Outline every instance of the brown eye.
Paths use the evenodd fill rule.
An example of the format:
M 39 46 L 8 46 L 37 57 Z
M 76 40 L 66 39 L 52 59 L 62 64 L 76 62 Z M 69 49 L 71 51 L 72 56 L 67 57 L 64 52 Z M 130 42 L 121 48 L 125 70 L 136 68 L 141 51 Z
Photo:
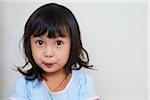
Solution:
M 41 40 L 37 40 L 36 43 L 38 45 L 43 45 L 44 42 Z
M 64 42 L 60 40 L 57 40 L 56 42 L 56 46 L 62 46 L 60 45 L 64 44 Z

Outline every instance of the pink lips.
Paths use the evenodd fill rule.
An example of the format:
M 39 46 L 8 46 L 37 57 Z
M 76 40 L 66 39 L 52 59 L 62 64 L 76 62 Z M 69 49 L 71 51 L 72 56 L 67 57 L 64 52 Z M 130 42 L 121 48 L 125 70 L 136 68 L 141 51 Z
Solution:
M 44 63 L 45 66 L 49 68 L 52 68 L 54 64 L 50 63 Z

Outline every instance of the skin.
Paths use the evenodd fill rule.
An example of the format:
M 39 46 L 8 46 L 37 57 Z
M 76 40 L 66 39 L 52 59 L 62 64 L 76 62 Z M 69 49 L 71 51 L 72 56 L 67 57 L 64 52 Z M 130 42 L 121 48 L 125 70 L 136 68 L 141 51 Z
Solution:
M 46 35 L 38 37 L 31 36 L 30 40 L 31 44 L 31 49 L 33 58 L 37 65 L 46 72 L 45 78 L 46 78 L 45 82 L 49 88 L 50 90 L 55 92 L 58 91 L 63 90 L 69 81 L 71 77 L 70 73 L 66 78 L 64 71 L 64 67 L 68 60 L 70 52 L 71 45 L 71 41 L 69 37 L 69 36 L 64 37 L 48 38 L 46 33 Z M 62 85 L 59 84 L 62 83 Z

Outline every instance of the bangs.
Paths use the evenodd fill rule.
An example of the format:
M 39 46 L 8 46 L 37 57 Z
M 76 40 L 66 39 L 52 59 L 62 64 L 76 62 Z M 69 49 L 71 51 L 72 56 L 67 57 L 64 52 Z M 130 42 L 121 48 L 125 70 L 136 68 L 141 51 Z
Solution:
M 49 38 L 64 37 L 69 36 L 70 34 L 69 30 L 69 26 L 68 25 L 63 17 L 64 16 L 59 16 L 59 14 L 52 15 L 50 14 L 46 14 L 44 13 L 43 15 L 39 15 L 41 16 L 37 18 L 33 23 L 31 27 L 32 31 L 32 35 L 35 37 L 37 37 L 45 35 L 48 33 L 47 37 Z

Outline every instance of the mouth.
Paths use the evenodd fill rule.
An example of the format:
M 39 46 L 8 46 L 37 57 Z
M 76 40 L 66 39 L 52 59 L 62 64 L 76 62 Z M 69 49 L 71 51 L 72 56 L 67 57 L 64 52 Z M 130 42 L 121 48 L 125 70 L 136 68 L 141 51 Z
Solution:
M 48 68 L 52 68 L 54 64 L 55 63 L 42 63 Z

